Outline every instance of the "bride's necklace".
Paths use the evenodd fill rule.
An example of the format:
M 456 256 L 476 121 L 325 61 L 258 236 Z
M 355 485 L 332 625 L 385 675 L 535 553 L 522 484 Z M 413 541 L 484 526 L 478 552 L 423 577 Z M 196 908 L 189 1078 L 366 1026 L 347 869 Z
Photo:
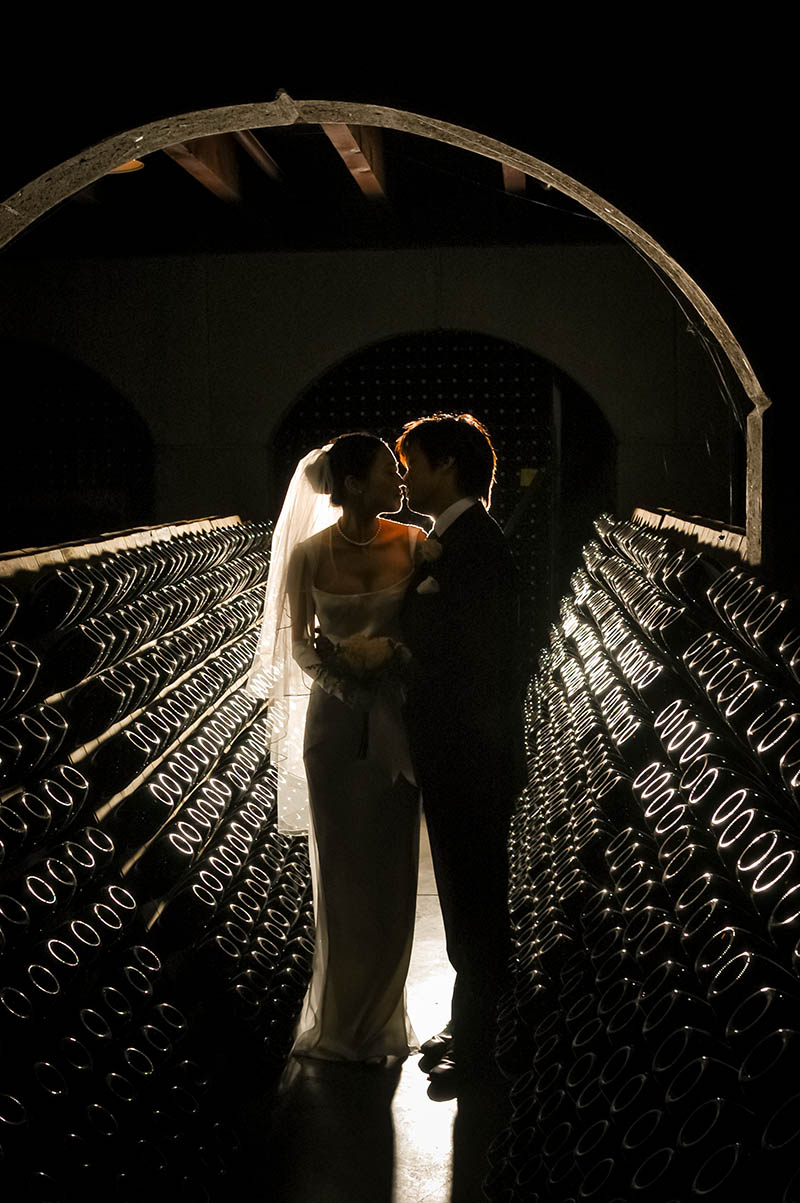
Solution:
M 370 538 L 364 541 L 354 540 L 345 534 L 341 527 L 341 518 L 337 522 L 337 528 L 342 538 L 352 545 L 359 547 L 365 547 L 374 542 L 380 532 L 381 526 L 379 518 L 376 531 Z

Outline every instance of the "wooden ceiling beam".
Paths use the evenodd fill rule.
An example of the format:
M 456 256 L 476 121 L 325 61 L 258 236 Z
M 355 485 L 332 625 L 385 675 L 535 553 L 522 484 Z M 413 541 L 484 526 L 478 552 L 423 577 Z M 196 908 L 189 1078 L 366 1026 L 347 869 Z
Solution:
M 233 136 L 246 152 L 269 177 L 277 181 L 284 177 L 278 165 L 259 140 L 250 130 L 241 130 L 233 132 Z
M 378 127 L 331 123 L 323 123 L 321 127 L 339 154 L 363 194 L 371 199 L 386 198 L 382 136 Z
M 512 194 L 524 194 L 526 190 L 526 185 L 527 177 L 525 173 L 502 162 L 502 172 L 505 191 Z
M 238 163 L 234 140 L 228 134 L 217 134 L 164 147 L 164 152 L 173 159 L 200 183 L 220 199 L 230 202 L 241 201 Z

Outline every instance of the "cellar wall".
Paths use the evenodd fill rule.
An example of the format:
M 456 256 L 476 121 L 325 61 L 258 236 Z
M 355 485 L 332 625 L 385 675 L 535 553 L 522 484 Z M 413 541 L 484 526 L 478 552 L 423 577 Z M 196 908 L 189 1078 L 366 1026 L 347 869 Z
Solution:
M 548 360 L 577 382 L 598 404 L 619 442 L 616 511 L 627 514 L 635 504 L 666 505 L 685 512 L 727 517 L 731 449 L 729 422 L 713 367 L 684 317 L 658 280 L 628 248 L 589 245 L 230 255 L 114 260 L 8 262 L 0 282 L 0 338 L 32 343 L 30 368 L 16 367 L 30 407 L 37 346 L 50 347 L 84 364 L 131 402 L 147 425 L 155 448 L 155 503 L 147 522 L 234 511 L 253 519 L 269 511 L 265 468 L 271 434 L 298 397 L 331 367 L 376 341 L 424 330 L 458 329 L 506 339 Z M 20 394 L 12 387 L 4 403 L 13 410 Z
M 269 556 L 269 527 L 222 518 L 149 529 L 0 559 L 0 1134 L 4 1180 L 20 1191 L 13 1197 L 141 1199 L 152 1190 L 199 1200 L 222 1197 L 241 1162 L 235 1116 L 252 1091 L 264 1099 L 283 1068 L 309 973 L 314 940 L 306 841 L 276 831 L 274 770 L 268 762 L 265 703 L 244 690 L 257 642 Z
M 800 617 L 795 604 L 735 561 L 733 532 L 725 556 L 686 547 L 688 530 L 650 530 L 658 516 L 641 513 L 642 522 L 595 521 L 596 537 L 586 545 L 527 697 L 529 781 L 513 819 L 509 850 L 514 983 L 501 1012 L 497 1056 L 509 1079 L 512 1121 L 493 1147 L 490 1198 L 716 1200 L 752 1188 L 776 1203 L 798 1198 L 800 1011 Z M 727 541 L 722 532 L 704 531 L 704 539 Z
M 511 983 L 498 1014 L 497 1060 L 508 1081 L 510 1121 L 492 1143 L 485 1193 L 498 1203 L 539 1198 L 714 1200 L 767 1175 L 776 1203 L 796 1199 L 800 1125 L 800 621 L 795 604 L 736 561 L 734 531 L 723 552 L 689 546 L 689 532 L 641 509 L 635 522 L 598 517 L 526 695 L 529 780 L 513 815 L 510 842 Z M 156 1183 L 200 1200 L 227 1196 L 242 1162 L 236 1116 L 253 1089 L 265 1111 L 286 1059 L 310 970 L 313 929 L 306 842 L 277 833 L 274 768 L 267 762 L 265 705 L 243 689 L 257 637 L 269 556 L 269 527 L 218 517 L 0 559 L 0 1136 L 5 1174 L 28 1197 L 53 1198 L 79 1187 L 85 1197 L 141 1198 Z

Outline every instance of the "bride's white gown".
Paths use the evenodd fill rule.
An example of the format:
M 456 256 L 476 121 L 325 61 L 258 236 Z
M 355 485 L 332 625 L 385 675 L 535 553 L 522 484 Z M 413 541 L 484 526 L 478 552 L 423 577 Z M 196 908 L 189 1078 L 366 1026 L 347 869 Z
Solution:
M 364 732 L 364 711 L 350 707 L 314 683 L 308 702 L 304 749 L 312 823 L 309 835 L 316 922 L 316 942 L 311 982 L 298 1025 L 293 1053 L 327 1059 L 358 1060 L 387 1056 L 404 1057 L 417 1046 L 406 1012 L 404 986 L 411 952 L 416 899 L 420 804 L 413 776 L 397 686 L 384 687 L 369 711 L 367 757 L 358 758 Z M 399 613 L 408 578 L 387 588 L 363 594 L 332 594 L 313 588 L 314 605 L 321 633 L 336 641 L 355 634 L 399 637 Z

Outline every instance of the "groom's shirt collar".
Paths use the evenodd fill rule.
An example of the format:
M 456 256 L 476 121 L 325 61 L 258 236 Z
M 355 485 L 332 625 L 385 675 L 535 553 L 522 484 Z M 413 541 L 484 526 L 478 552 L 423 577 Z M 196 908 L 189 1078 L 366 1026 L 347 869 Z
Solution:
M 455 502 L 439 515 L 435 520 L 433 530 L 437 537 L 441 537 L 445 530 L 463 513 L 477 503 L 477 499 L 473 497 L 464 497 Z

